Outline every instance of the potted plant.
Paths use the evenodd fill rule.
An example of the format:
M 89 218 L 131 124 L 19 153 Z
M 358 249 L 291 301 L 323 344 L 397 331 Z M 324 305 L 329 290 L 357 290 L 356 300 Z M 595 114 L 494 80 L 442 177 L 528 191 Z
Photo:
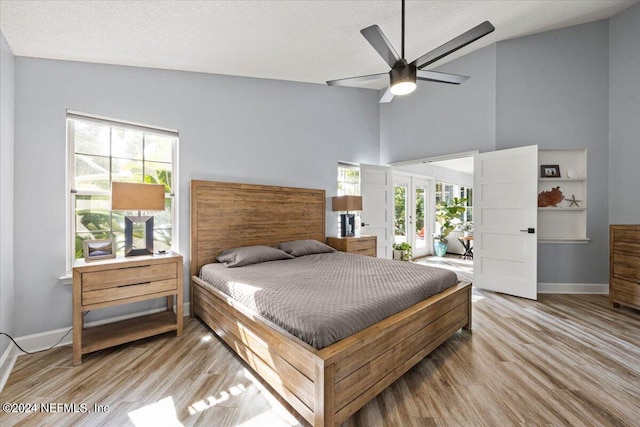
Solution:
M 447 237 L 456 227 L 458 222 L 460 221 L 465 210 L 465 198 L 452 198 L 454 199 L 447 202 L 443 201 L 438 202 L 436 206 L 436 221 L 439 226 L 439 232 L 434 237 L 434 250 L 437 256 L 443 256 L 447 253 L 448 245 Z
M 395 259 L 405 261 L 410 261 L 412 256 L 412 248 L 410 244 L 406 242 L 400 243 L 394 243 L 393 246 L 394 253 L 392 258 Z
M 464 237 L 468 237 L 472 235 L 473 233 L 473 223 L 468 221 L 465 221 L 460 227 L 460 231 L 462 231 Z

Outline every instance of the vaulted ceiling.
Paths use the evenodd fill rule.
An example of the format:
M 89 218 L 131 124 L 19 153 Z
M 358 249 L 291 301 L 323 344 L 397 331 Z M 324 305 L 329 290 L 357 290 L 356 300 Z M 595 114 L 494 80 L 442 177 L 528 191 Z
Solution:
M 32 1 L 0 0 L 0 29 L 15 55 L 22 56 L 157 68 L 316 83 L 323 83 L 327 80 L 388 71 L 388 67 L 359 32 L 363 27 L 378 24 L 396 48 L 400 50 L 400 0 L 378 1 L 177 1 Z M 471 1 L 408 1 L 406 5 L 406 58 L 410 61 L 488 19 L 496 28 L 495 32 L 447 57 L 447 61 L 499 41 L 607 18 L 635 4 L 637 0 Z M 364 87 L 379 88 L 379 81 Z

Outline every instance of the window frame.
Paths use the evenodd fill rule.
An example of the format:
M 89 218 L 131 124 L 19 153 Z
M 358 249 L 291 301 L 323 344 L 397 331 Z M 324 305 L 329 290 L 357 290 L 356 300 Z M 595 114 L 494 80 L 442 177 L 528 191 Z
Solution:
M 338 162 L 338 168 L 337 170 L 338 174 L 338 178 L 340 177 L 340 169 L 352 170 L 356 170 L 358 173 L 357 193 L 344 192 L 340 187 L 340 184 L 347 185 L 354 185 L 354 183 L 339 179 L 336 181 L 337 183 L 336 192 L 337 190 L 337 196 L 350 195 L 361 195 L 360 176 L 360 168 L 358 164 L 355 164 L 343 162 Z
M 110 196 L 110 189 L 108 193 L 97 191 L 86 191 L 78 192 L 75 188 L 75 159 L 76 153 L 74 120 L 108 127 L 134 131 L 174 138 L 171 149 L 171 193 L 166 197 L 172 199 L 171 208 L 172 233 L 171 250 L 178 253 L 179 237 L 179 160 L 178 156 L 179 132 L 175 130 L 142 124 L 80 112 L 72 110 L 67 110 L 65 121 L 66 131 L 66 146 L 67 152 L 66 163 L 66 215 L 67 219 L 66 230 L 66 277 L 70 276 L 76 259 L 75 255 L 76 221 L 75 214 L 76 196 Z M 111 151 L 109 155 L 110 162 L 114 158 Z M 109 179 L 111 183 L 111 169 Z

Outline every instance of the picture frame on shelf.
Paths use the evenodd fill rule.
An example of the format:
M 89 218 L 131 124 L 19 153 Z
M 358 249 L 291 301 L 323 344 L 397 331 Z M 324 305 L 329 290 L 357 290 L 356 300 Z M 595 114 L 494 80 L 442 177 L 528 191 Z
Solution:
M 98 239 L 94 240 L 87 240 L 83 241 L 83 249 L 84 257 L 85 261 L 91 261 L 100 259 L 115 258 L 116 256 L 116 248 L 115 239 Z
M 561 176 L 559 165 L 541 165 L 540 167 L 541 173 L 541 177 L 544 178 L 560 178 Z

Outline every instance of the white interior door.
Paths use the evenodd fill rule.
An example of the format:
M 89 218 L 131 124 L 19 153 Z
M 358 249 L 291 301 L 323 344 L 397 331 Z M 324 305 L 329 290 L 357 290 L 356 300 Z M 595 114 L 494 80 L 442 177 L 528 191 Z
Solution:
M 390 167 L 362 164 L 360 166 L 360 178 L 361 194 L 363 202 L 363 208 L 361 212 L 361 235 L 373 235 L 377 236 L 377 256 L 380 258 L 392 258 L 393 226 L 393 184 L 392 171 Z
M 538 150 L 537 146 L 524 147 L 477 154 L 474 163 L 474 287 L 531 299 L 537 299 L 537 237 L 535 233 L 537 226 L 537 162 Z

